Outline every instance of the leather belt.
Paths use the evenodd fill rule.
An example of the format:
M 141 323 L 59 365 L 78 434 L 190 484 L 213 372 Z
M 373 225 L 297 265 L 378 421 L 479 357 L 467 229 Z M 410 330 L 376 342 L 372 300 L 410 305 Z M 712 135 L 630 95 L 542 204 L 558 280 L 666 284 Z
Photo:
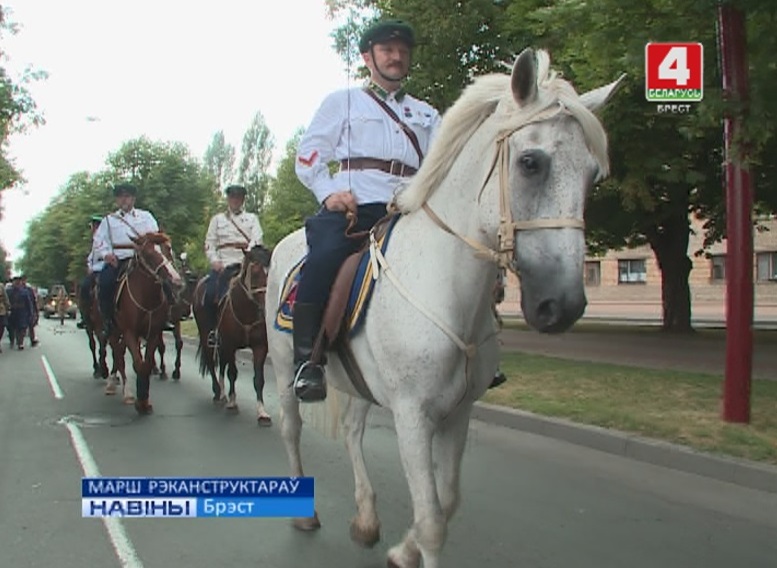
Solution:
M 247 243 L 241 242 L 227 242 L 229 243 L 224 243 L 217 246 L 217 251 L 225 248 L 232 248 L 244 250 L 247 249 Z
M 122 249 L 134 249 L 135 247 L 134 245 L 130 244 L 114 244 L 112 248 L 117 250 Z
M 416 173 L 417 169 L 397 160 L 385 160 L 373 158 L 352 158 L 340 161 L 340 171 L 355 170 L 376 169 L 395 176 L 404 177 L 410 177 Z

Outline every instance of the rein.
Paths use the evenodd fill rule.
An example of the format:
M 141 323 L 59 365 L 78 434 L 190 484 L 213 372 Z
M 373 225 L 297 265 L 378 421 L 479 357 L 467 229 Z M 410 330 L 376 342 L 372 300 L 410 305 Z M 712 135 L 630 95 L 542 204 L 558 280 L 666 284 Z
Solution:
M 251 332 L 256 326 L 264 323 L 265 304 L 256 299 L 255 294 L 266 294 L 267 285 L 255 288 L 251 288 L 251 281 L 250 270 L 246 269 L 244 276 L 235 279 L 230 287 L 230 291 L 227 295 L 227 304 L 234 320 L 243 330 L 245 334 L 246 342 L 250 344 L 250 336 Z M 237 288 L 242 289 L 247 297 L 257 308 L 257 313 L 256 320 L 251 323 L 244 323 L 239 317 L 234 307 L 232 289 Z M 226 310 L 221 311 L 219 321 L 220 324 Z
M 151 335 L 152 315 L 166 305 L 166 299 L 162 288 L 163 280 L 158 274 L 162 267 L 170 268 L 172 264 L 162 253 L 162 260 L 156 268 L 152 268 L 147 261 L 138 250 L 135 256 L 128 267 L 124 280 L 124 286 L 133 305 L 140 311 L 147 315 L 148 323 L 147 337 Z M 160 303 L 155 307 L 150 309 L 145 307 L 135 298 L 130 285 L 129 277 L 135 266 L 140 266 L 160 287 Z
M 576 218 L 546 218 L 514 221 L 510 204 L 510 197 L 508 184 L 510 160 L 510 154 L 508 140 L 511 135 L 528 125 L 548 120 L 565 111 L 565 107 L 561 102 L 556 106 L 549 107 L 537 113 L 518 126 L 500 134 L 496 140 L 496 151 L 487 175 L 479 191 L 478 202 L 494 173 L 498 169 L 499 181 L 499 195 L 500 221 L 497 233 L 497 249 L 494 250 L 472 239 L 461 235 L 452 229 L 434 213 L 428 203 L 424 203 L 422 207 L 433 222 L 446 232 L 456 237 L 475 250 L 475 256 L 495 263 L 500 268 L 509 270 L 517 275 L 513 262 L 515 243 L 515 232 L 559 228 L 575 228 L 581 230 L 585 229 L 584 220 Z

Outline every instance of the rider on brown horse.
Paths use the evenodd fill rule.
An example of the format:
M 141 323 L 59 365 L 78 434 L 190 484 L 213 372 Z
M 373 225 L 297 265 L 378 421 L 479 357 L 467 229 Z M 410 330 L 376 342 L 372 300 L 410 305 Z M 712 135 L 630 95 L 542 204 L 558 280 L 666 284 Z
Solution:
M 103 337 L 107 339 L 113 331 L 116 287 L 119 276 L 135 253 L 135 246 L 130 237 L 136 238 L 148 233 L 155 233 L 159 231 L 157 220 L 150 212 L 135 207 L 137 189 L 134 185 L 123 183 L 115 186 L 113 192 L 118 209 L 103 219 L 94 235 L 94 249 L 98 259 L 105 262 L 98 275 L 99 287 L 99 306 L 103 321 Z
M 258 217 L 253 213 L 248 212 L 243 209 L 247 188 L 237 185 L 231 185 L 226 188 L 228 211 L 217 214 L 211 219 L 205 241 L 205 252 L 212 268 L 208 275 L 203 303 L 207 320 L 207 329 L 212 330 L 216 327 L 218 303 L 226 294 L 230 280 L 239 272 L 244 258 L 244 251 L 249 250 L 258 245 L 262 246 L 263 232 Z

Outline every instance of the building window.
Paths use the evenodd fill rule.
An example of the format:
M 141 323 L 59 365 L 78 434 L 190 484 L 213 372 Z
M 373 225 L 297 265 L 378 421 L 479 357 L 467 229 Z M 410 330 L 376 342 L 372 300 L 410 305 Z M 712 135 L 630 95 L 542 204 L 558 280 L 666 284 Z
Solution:
M 777 252 L 756 253 L 757 269 L 757 281 L 777 281 Z
M 619 284 L 642 284 L 646 283 L 646 263 L 644 259 L 631 259 L 627 260 L 618 260 L 619 276 Z
M 601 265 L 600 261 L 585 261 L 585 286 L 599 286 L 601 282 Z
M 725 255 L 717 255 L 711 257 L 711 274 L 710 279 L 714 282 L 719 282 L 725 280 Z

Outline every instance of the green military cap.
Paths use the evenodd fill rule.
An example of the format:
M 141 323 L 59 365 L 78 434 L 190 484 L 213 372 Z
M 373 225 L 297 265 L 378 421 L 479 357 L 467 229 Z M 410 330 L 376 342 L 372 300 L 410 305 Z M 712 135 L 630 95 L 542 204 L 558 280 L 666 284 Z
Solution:
M 380 20 L 370 25 L 363 33 L 359 43 L 359 48 L 361 53 L 367 53 L 373 45 L 396 39 L 404 42 L 412 49 L 415 45 L 415 38 L 413 29 L 409 24 L 404 21 L 395 19 L 389 20 Z
M 114 186 L 113 191 L 113 196 L 118 196 L 124 194 L 134 195 L 133 196 L 137 195 L 137 189 L 134 185 L 127 183 L 121 183 Z
M 247 193 L 246 187 L 239 185 L 229 185 L 225 190 L 225 194 L 228 196 L 234 194 L 239 194 L 245 197 Z
M 93 224 L 98 224 L 102 222 L 103 216 L 99 215 L 92 215 L 90 219 L 92 225 Z

